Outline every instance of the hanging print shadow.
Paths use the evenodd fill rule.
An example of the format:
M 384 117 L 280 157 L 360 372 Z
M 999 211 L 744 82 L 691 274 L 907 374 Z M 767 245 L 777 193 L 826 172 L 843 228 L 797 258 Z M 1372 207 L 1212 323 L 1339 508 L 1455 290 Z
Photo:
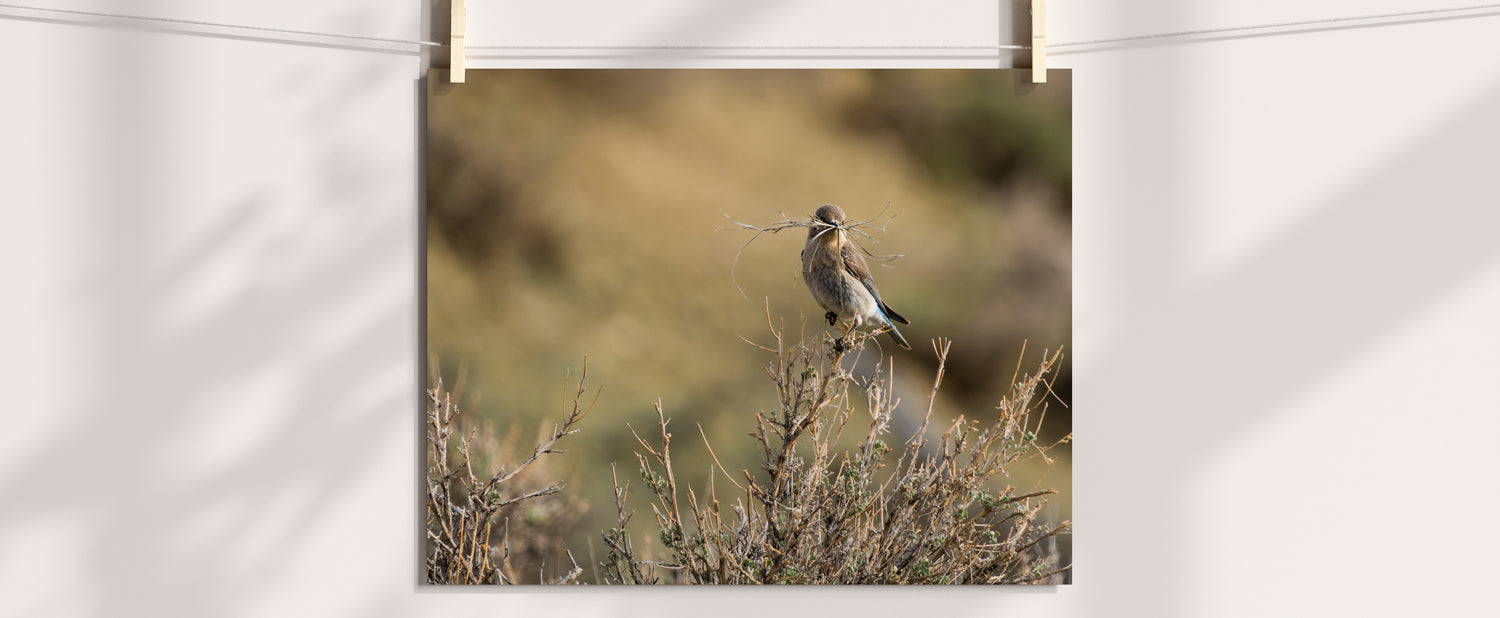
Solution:
M 1071 581 L 1071 73 L 1053 70 L 1047 84 L 1031 84 L 1020 70 L 483 70 L 455 86 L 436 73 L 427 78 L 425 246 L 425 522 L 420 532 L 428 584 L 1065 584 Z

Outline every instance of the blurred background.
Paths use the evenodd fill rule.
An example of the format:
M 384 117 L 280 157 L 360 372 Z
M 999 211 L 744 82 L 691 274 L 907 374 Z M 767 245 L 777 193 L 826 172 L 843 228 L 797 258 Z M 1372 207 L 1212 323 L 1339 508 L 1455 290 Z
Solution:
M 1071 126 L 1071 71 L 1051 71 L 1047 84 L 1030 84 L 1027 70 L 484 70 L 457 87 L 430 78 L 427 111 L 426 330 L 429 379 L 459 390 L 466 415 L 498 434 L 518 436 L 523 457 L 537 431 L 549 431 L 572 398 L 563 376 L 577 375 L 587 356 L 590 386 L 604 388 L 595 410 L 546 464 L 567 483 L 566 499 L 525 514 L 526 524 L 557 535 L 587 569 L 590 551 L 602 556 L 599 532 L 615 524 L 609 465 L 618 462 L 621 480 L 640 485 L 628 424 L 649 435 L 658 398 L 671 421 L 678 484 L 701 488 L 712 463 L 695 426 L 700 425 L 726 469 L 758 469 L 750 432 L 755 412 L 775 408 L 775 390 L 763 371 L 772 356 L 739 339 L 771 345 L 766 309 L 791 343 L 819 336 L 826 323 L 800 278 L 801 227 L 751 240 L 730 219 L 765 227 L 786 216 L 803 221 L 822 203 L 838 203 L 852 220 L 889 219 L 877 251 L 903 257 L 871 269 L 885 301 L 913 323 L 901 329 L 915 349 L 904 352 L 883 338 L 883 354 L 894 356 L 900 405 L 896 432 L 919 423 L 936 365 L 930 339 L 946 336 L 954 341 L 936 415 L 986 419 L 1016 372 L 1033 370 L 1047 350 L 1065 349 L 1054 391 L 1063 402 L 1071 402 Z M 1037 464 L 1012 473 L 1011 485 L 1060 490 L 1049 505 L 1057 520 L 1071 519 L 1070 445 L 1061 445 L 1052 466 Z M 1054 400 L 1046 413 L 1045 442 L 1071 433 L 1070 411 Z M 644 492 L 635 492 L 637 540 L 655 539 Z

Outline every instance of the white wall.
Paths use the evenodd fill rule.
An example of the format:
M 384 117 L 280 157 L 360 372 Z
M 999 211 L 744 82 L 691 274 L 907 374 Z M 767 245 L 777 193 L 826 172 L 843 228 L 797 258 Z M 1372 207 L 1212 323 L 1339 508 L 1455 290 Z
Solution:
M 1500 451 L 1491 442 L 1500 430 L 1500 241 L 1500 54 L 1493 53 L 1500 13 L 1057 53 L 1052 65 L 1075 70 L 1076 586 L 1051 590 L 689 590 L 474 593 L 417 589 L 417 232 L 420 57 L 399 48 L 183 27 L 135 28 L 0 8 L 0 285 L 0 615 L 209 615 L 424 616 L 530 614 L 696 616 L 715 606 L 742 615 L 991 615 L 1001 611 L 1039 616 L 1500 615 L 1490 584 L 1500 575 Z M 992 2 L 957 2 L 937 13 L 910 2 L 564 2 L 491 1 L 474 9 L 470 43 L 563 44 L 817 44 L 991 44 L 1008 32 Z M 1293 2 L 1053 2 L 1052 42 L 1433 7 L 1421 0 Z M 131 0 L 54 6 L 411 39 L 427 24 L 415 3 L 392 0 L 189 2 Z M 984 66 L 985 59 L 781 59 L 775 65 Z

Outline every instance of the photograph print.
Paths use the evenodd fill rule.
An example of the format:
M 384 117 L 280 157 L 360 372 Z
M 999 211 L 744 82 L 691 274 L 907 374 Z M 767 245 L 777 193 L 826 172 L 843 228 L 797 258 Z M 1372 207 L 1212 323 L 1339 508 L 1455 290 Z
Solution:
M 420 569 L 432 585 L 802 584 L 1055 585 L 1072 583 L 1071 71 L 1052 70 L 1047 83 L 1032 84 L 1028 70 L 469 70 L 465 84 L 429 74 L 425 108 L 423 488 Z

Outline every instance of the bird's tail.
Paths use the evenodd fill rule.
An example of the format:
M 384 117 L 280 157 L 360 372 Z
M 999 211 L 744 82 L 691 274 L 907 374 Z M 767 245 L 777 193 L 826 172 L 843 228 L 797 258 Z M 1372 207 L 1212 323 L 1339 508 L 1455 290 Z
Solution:
M 887 320 L 887 328 L 891 337 L 901 348 L 909 350 L 912 348 L 907 341 L 891 322 Z

